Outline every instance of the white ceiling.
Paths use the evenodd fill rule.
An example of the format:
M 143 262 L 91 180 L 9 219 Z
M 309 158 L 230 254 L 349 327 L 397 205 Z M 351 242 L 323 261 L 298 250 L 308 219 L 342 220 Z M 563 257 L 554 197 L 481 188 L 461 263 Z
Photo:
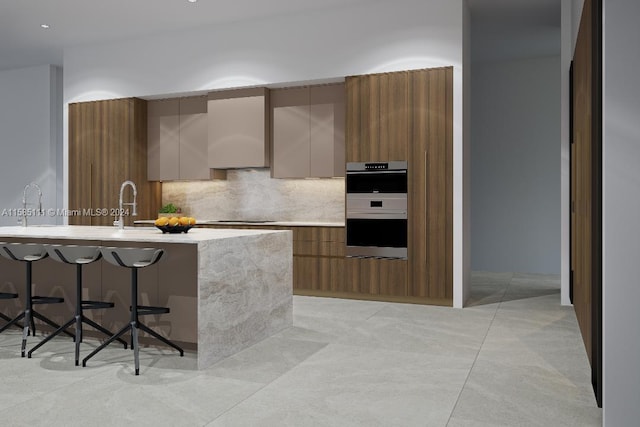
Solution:
M 201 26 L 264 18 L 271 16 L 295 13 L 311 13 L 320 9 L 391 0 L 201 0 L 191 4 L 185 0 L 0 0 L 0 70 L 47 64 L 62 65 L 63 48 L 72 46 L 94 44 L 184 30 Z M 472 31 L 474 56 L 510 52 L 528 41 L 539 51 L 548 50 L 554 36 L 545 30 L 557 27 L 559 50 L 560 0 L 469 0 L 473 27 Z M 41 23 L 50 25 L 49 30 L 40 28 Z

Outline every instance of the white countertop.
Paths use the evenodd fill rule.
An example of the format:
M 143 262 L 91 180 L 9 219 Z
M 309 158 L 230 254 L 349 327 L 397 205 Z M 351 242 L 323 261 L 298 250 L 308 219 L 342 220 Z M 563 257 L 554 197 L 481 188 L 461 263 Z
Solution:
M 344 221 L 340 222 L 322 221 L 268 221 L 264 222 L 244 221 L 241 220 L 235 221 L 205 220 L 198 220 L 198 224 L 205 225 L 218 225 L 222 226 L 229 225 L 240 225 L 244 226 L 246 225 L 258 227 L 263 226 L 299 227 L 344 227 L 345 225 Z M 154 224 L 154 220 L 138 220 L 133 222 L 136 224 Z
M 194 227 L 186 233 L 165 233 L 154 227 L 127 227 L 123 230 L 110 226 L 35 226 L 26 227 L 16 226 L 0 227 L 0 238 L 74 239 L 81 240 L 150 242 L 179 243 L 195 243 L 207 241 L 270 233 L 279 233 L 287 231 L 250 229 L 219 229 Z

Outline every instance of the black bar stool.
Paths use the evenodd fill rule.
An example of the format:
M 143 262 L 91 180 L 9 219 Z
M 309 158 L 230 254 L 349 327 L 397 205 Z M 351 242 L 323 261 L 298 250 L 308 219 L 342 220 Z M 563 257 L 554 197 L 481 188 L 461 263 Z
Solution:
M 85 323 L 108 336 L 112 336 L 113 333 L 85 316 L 82 310 L 104 309 L 114 307 L 114 303 L 100 301 L 82 300 L 82 266 L 99 260 L 101 257 L 100 247 L 96 246 L 60 245 L 46 245 L 45 247 L 49 256 L 53 259 L 63 263 L 76 265 L 76 294 L 75 315 L 69 320 L 55 331 L 39 343 L 28 352 L 28 358 L 31 358 L 32 353 L 53 338 L 63 332 L 68 328 L 75 323 L 75 365 L 79 366 L 79 359 L 80 343 L 82 342 L 83 330 L 82 324 Z M 127 344 L 123 339 L 117 339 L 123 344 L 126 350 Z
M 32 296 L 32 263 L 48 256 L 47 251 L 43 245 L 30 243 L 5 243 L 0 246 L 0 255 L 11 260 L 24 262 L 26 266 L 25 297 L 25 309 L 15 318 L 0 329 L 0 333 L 24 318 L 24 323 L 21 350 L 21 356 L 25 358 L 27 336 L 31 333 L 35 337 L 36 330 L 34 318 L 41 320 L 56 329 L 61 326 L 34 310 L 33 305 L 40 304 L 47 304 L 60 303 L 64 302 L 64 298 L 58 297 L 54 297 Z M 66 334 L 74 338 L 73 335 L 65 331 Z
M 0 292 L 0 300 L 13 299 L 14 299 L 18 298 L 18 294 L 14 293 Z M 13 320 L 6 315 L 4 313 L 0 312 L 0 318 L 1 318 L 8 322 L 12 322 L 10 321 Z M 6 242 L 0 242 L 0 246 L 6 244 Z M 15 325 L 21 328 L 23 326 Z
M 0 300 L 10 299 L 14 299 L 18 298 L 18 294 L 12 293 L 0 292 Z M 10 323 L 12 319 L 7 316 L 3 313 L 0 312 L 0 317 Z
M 131 346 L 134 351 L 135 375 L 139 375 L 139 354 L 138 329 L 143 331 L 154 337 L 169 346 L 179 351 L 181 357 L 184 355 L 184 350 L 139 321 L 138 316 L 143 315 L 160 314 L 169 313 L 170 309 L 166 307 L 160 307 L 144 306 L 138 305 L 138 269 L 150 266 L 159 261 L 164 252 L 162 249 L 148 248 L 134 248 L 102 247 L 101 250 L 102 255 L 106 261 L 114 265 L 131 269 L 131 307 L 130 322 L 119 331 L 91 353 L 83 359 L 83 366 L 86 366 L 86 362 L 92 357 L 112 342 L 120 337 L 129 330 L 131 330 Z

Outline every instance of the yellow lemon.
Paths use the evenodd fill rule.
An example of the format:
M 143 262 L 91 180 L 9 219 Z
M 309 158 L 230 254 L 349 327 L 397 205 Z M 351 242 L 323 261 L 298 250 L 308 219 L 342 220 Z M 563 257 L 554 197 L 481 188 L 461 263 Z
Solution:
M 189 224 L 191 225 L 195 225 L 196 223 L 196 219 L 192 217 L 189 217 Z
M 158 226 L 166 226 L 169 222 L 169 218 L 165 217 L 161 217 L 155 220 L 155 225 Z
M 189 217 L 180 217 L 179 220 L 179 224 L 183 226 L 185 226 L 189 225 L 190 221 L 189 222 Z
M 175 217 L 171 217 L 168 221 L 168 225 L 173 227 L 179 224 L 179 218 Z

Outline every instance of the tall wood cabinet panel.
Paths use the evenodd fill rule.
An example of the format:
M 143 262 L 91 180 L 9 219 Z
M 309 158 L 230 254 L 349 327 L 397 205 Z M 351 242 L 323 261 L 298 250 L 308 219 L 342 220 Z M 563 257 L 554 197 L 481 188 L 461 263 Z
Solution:
M 453 270 L 453 205 L 452 201 L 453 139 L 452 71 L 450 68 L 410 71 L 412 124 L 411 153 L 409 164 L 409 254 L 411 266 L 409 277 L 409 295 L 414 296 L 449 300 L 453 298 L 452 274 Z
M 110 210 L 118 208 L 118 199 L 120 187 L 123 181 L 130 180 L 136 183 L 137 189 L 138 217 L 143 218 L 155 217 L 161 202 L 161 187 L 159 183 L 151 183 L 147 181 L 147 116 L 146 101 L 135 98 L 109 100 L 69 104 L 69 209 L 80 214 L 69 216 L 69 224 L 94 225 L 112 225 L 115 218 Z M 132 225 L 135 218 L 131 216 L 125 216 L 125 224 Z M 131 200 L 130 188 L 126 190 L 125 199 Z M 107 215 L 100 214 L 102 209 L 107 209 Z
M 390 73 L 380 75 L 379 85 L 380 97 L 380 109 L 379 118 L 380 122 L 379 131 L 379 155 L 386 160 L 406 160 L 409 141 L 409 79 L 408 73 L 402 72 L 400 73 Z
M 346 110 L 345 115 L 346 119 L 345 128 L 345 152 L 346 162 L 353 162 L 358 161 L 361 157 L 360 150 L 361 146 L 360 117 L 360 104 L 361 78 L 358 76 L 350 76 L 345 79 L 345 84 Z
M 346 161 L 364 162 L 375 161 L 408 160 L 408 259 L 404 268 L 385 264 L 386 260 L 347 260 L 345 266 L 346 281 L 350 292 L 380 293 L 429 303 L 451 305 L 453 298 L 453 67 L 407 71 L 348 77 L 346 81 Z M 405 287 L 390 279 L 384 279 L 388 270 L 406 279 Z

